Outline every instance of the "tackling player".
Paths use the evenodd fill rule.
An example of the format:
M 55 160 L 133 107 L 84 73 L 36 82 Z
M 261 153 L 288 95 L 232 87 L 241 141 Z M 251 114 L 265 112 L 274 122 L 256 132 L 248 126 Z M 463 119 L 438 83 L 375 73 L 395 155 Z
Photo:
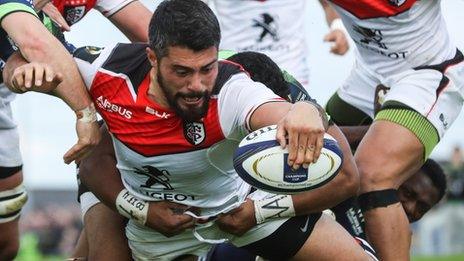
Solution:
M 84 75 L 89 76 L 88 82 L 91 94 L 100 104 L 100 110 L 113 136 L 118 163 L 126 188 L 119 193 L 116 206 L 120 212 L 132 218 L 126 229 L 133 255 L 137 258 L 172 258 L 187 254 L 203 254 L 209 246 L 202 242 L 212 242 L 228 236 L 219 230 L 216 223 L 196 224 L 193 232 L 185 229 L 193 226 L 195 220 L 201 221 L 206 218 L 236 207 L 246 199 L 248 185 L 226 169 L 233 167 L 214 155 L 229 155 L 221 152 L 237 139 L 235 128 L 241 126 L 253 129 L 275 122 L 273 118 L 285 116 L 279 125 L 289 132 L 290 166 L 299 167 L 315 160 L 320 146 L 314 127 L 319 125 L 319 111 L 305 102 L 299 102 L 294 105 L 275 101 L 276 97 L 266 88 L 247 79 L 237 66 L 222 63 L 219 67 L 220 73 L 213 89 L 217 71 L 217 45 L 219 41 L 219 30 L 213 14 L 199 2 L 174 0 L 163 2 L 158 8 L 152 20 L 150 50 L 143 45 L 119 45 L 105 50 L 97 57 L 87 57 L 76 53 L 78 63 Z M 244 204 L 228 216 L 245 215 L 254 226 L 248 231 L 234 231 L 232 223 L 221 218 L 222 228 L 227 231 L 242 235 L 233 239 L 236 244 L 245 245 L 264 255 L 277 255 L 286 258 L 296 255 L 303 257 L 334 257 L 339 254 L 359 259 L 367 258 L 359 248 L 325 217 L 316 222 L 318 214 L 300 218 L 282 218 L 266 220 L 267 214 L 291 217 L 295 214 L 276 213 L 247 199 Z M 83 180 L 96 179 L 96 183 L 88 184 L 91 189 L 95 189 L 103 178 L 107 187 L 118 182 L 114 176 L 102 175 L 82 175 Z M 278 238 L 270 237 L 260 240 L 276 229 L 280 239 L 287 235 L 293 239 L 283 241 L 291 243 L 277 253 L 272 251 Z M 319 244 L 328 230 L 335 234 L 333 240 L 341 240 L 339 249 L 326 248 Z M 316 223 L 311 237 L 315 241 L 306 241 L 306 236 L 296 240 L 296 233 L 289 233 L 297 223 L 302 225 L 301 232 L 307 235 L 314 221 Z M 147 210 L 157 217 L 153 223 L 146 224 L 156 230 L 145 229 L 140 225 L 146 222 Z M 264 216 L 265 223 L 255 225 L 254 206 L 258 208 Z M 107 70 L 119 70 L 119 74 L 130 75 L 130 86 L 120 79 Z M 260 192 L 250 195 L 254 200 L 263 203 L 265 193 Z M 288 197 L 281 201 L 279 197 L 271 199 L 285 206 L 291 202 Z M 303 129 L 290 127 L 296 125 L 309 124 Z M 204 154 L 214 148 L 207 161 Z M 145 200 L 158 201 L 148 204 L 133 195 Z M 170 244 L 163 235 L 172 236 Z M 186 24 L 185 17 L 195 17 Z M 133 135 L 142 130 L 146 135 Z M 299 136 L 297 145 L 294 139 L 297 132 Z M 211 91 L 218 94 L 209 99 Z M 175 203 L 183 203 L 196 208 L 179 205 Z M 190 34 L 183 34 L 178 31 L 187 30 Z M 244 120 L 250 122 L 245 126 L 241 125 Z M 113 208 L 115 195 L 110 201 Z M 282 223 L 285 228 L 277 229 Z M 195 16 L 191 12 L 201 12 Z M 120 95 L 114 96 L 115 90 Z

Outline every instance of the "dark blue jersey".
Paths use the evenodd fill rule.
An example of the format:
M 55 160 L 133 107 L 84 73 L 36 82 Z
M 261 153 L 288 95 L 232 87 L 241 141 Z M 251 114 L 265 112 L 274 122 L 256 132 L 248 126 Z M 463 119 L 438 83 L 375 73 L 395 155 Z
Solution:
M 19 12 L 24 12 L 29 13 L 32 15 L 37 16 L 33 8 L 32 0 L 0 0 L 0 23 L 7 16 L 12 13 Z M 1 64 L 1 68 L 3 68 L 4 63 L 13 52 L 17 49 L 12 40 L 8 36 L 7 32 L 2 28 L 0 30 L 0 59 L 2 60 Z

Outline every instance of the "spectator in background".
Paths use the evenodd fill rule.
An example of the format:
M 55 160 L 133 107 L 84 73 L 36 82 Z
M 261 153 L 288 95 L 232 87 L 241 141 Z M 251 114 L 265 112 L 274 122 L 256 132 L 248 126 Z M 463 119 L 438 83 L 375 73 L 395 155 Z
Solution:
M 450 160 L 444 165 L 448 175 L 449 183 L 449 197 L 448 195 L 449 200 L 453 200 L 462 201 L 464 198 L 464 156 L 462 150 L 459 146 L 455 146 L 452 153 Z

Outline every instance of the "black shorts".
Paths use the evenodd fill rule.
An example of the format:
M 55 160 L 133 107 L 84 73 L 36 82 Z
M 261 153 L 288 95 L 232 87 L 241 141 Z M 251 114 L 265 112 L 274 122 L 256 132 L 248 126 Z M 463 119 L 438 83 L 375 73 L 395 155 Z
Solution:
M 300 250 L 311 234 L 316 223 L 323 213 L 317 213 L 309 215 L 292 217 L 283 224 L 275 231 L 267 237 L 248 245 L 241 247 L 256 255 L 260 256 L 268 260 L 286 260 L 296 255 L 296 253 Z

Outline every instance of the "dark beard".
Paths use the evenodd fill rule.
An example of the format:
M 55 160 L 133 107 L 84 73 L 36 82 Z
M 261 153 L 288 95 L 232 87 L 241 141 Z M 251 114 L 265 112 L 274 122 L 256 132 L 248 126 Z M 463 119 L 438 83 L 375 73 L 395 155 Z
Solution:
M 206 114 L 208 110 L 209 106 L 210 95 L 207 91 L 203 92 L 197 92 L 186 95 L 178 93 L 174 95 L 174 94 L 169 91 L 166 85 L 158 67 L 157 70 L 157 81 L 160 88 L 164 94 L 170 107 L 174 110 L 177 115 L 187 122 L 197 122 L 201 120 Z M 177 100 L 185 97 L 194 97 L 203 98 L 203 103 L 201 107 L 196 108 L 192 110 L 185 110 L 180 107 Z

